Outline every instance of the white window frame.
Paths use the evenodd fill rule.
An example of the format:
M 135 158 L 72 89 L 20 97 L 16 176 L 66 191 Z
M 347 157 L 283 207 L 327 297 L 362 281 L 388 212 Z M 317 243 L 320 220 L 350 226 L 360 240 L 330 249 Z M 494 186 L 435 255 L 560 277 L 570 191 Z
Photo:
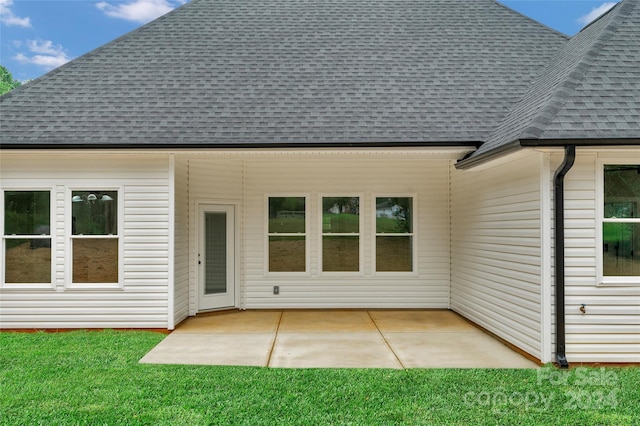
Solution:
M 55 277 L 56 253 L 55 198 L 55 187 L 51 186 L 27 185 L 29 186 L 12 185 L 1 187 L 0 196 L 0 230 L 2 231 L 0 253 L 0 278 L 1 288 L 4 290 L 14 289 L 19 290 L 25 290 L 29 289 L 38 290 L 54 290 L 56 286 Z M 5 240 L 7 239 L 4 233 L 5 229 L 5 204 L 4 206 L 5 194 L 8 191 L 49 191 L 50 199 L 50 219 L 49 228 L 50 226 L 49 238 L 51 241 L 51 259 L 50 282 L 46 283 L 5 283 Z M 14 238 L 20 238 L 31 239 L 38 236 L 33 235 L 31 236 L 17 236 Z
M 312 210 L 310 204 L 311 198 L 308 193 L 272 193 L 264 195 L 263 206 L 264 204 L 264 249 L 264 276 L 292 277 L 311 276 L 310 265 L 310 230 L 311 218 L 309 215 Z M 305 198 L 305 230 L 304 234 L 298 233 L 269 233 L 269 198 Z M 269 271 L 269 265 L 270 252 L 269 249 L 269 239 L 271 236 L 294 237 L 305 237 L 305 271 Z
M 118 290 L 123 290 L 124 262 L 124 190 L 122 186 L 103 184 L 98 184 L 94 185 L 72 186 L 67 187 L 64 201 L 65 221 L 65 239 L 67 246 L 67 254 L 65 262 L 65 278 L 66 288 L 72 290 L 76 289 L 83 290 L 103 290 L 107 289 Z M 74 236 L 72 233 L 72 193 L 75 191 L 117 191 L 117 235 L 104 235 Z M 73 283 L 73 239 L 90 239 L 95 238 L 118 239 L 118 281 L 115 283 Z
M 371 206 L 372 210 L 372 222 L 371 227 L 372 233 L 371 250 L 372 256 L 371 258 L 373 274 L 383 276 L 418 276 L 417 254 L 418 240 L 418 199 L 417 194 L 398 193 L 394 194 L 384 193 L 378 194 L 372 194 Z M 377 198 L 412 198 L 412 233 L 404 234 L 381 234 L 377 233 L 376 224 L 376 202 Z M 407 236 L 412 236 L 412 271 L 377 271 L 377 237 L 386 235 Z
M 628 159 L 616 158 L 609 158 L 605 159 L 598 159 L 596 162 L 596 251 L 596 286 L 640 286 L 640 276 L 604 276 L 603 267 L 603 223 L 640 223 L 640 218 L 634 219 L 608 219 L 604 218 L 604 167 L 607 165 L 640 165 L 639 161 L 629 161 Z
M 365 208 L 365 195 L 361 193 L 353 192 L 351 193 L 331 193 L 319 194 L 317 210 L 319 212 L 319 216 L 317 220 L 319 228 L 319 233 L 320 237 L 318 243 L 317 249 L 319 262 L 318 267 L 319 275 L 338 276 L 359 276 L 364 275 L 364 240 L 363 236 Z M 325 233 L 323 223 L 323 198 L 332 198 L 341 197 L 357 197 L 359 200 L 359 231 L 357 234 L 351 233 Z M 359 239 L 359 260 L 358 271 L 323 271 L 323 242 L 324 236 L 357 236 Z

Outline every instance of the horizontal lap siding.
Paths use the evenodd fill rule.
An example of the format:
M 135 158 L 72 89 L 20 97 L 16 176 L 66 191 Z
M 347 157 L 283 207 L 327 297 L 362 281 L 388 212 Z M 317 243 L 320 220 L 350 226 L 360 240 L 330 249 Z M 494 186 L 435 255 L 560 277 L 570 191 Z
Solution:
M 448 308 L 449 292 L 449 224 L 448 173 L 449 161 L 435 160 L 416 161 L 410 160 L 371 161 L 351 160 L 274 160 L 267 161 L 247 161 L 245 176 L 245 242 L 244 247 L 246 307 L 251 308 Z M 276 275 L 266 273 L 266 196 L 305 195 L 309 197 L 309 270 L 306 276 Z M 415 195 L 417 203 L 416 231 L 417 245 L 417 274 L 409 275 L 404 274 L 382 275 L 374 273 L 373 203 L 375 196 Z M 364 257 L 361 274 L 355 275 L 322 273 L 320 263 L 319 196 L 361 196 L 361 211 L 363 222 L 360 239 Z M 273 295 L 273 285 L 280 286 L 280 295 Z
M 640 156 L 639 152 L 581 153 L 579 148 L 575 164 L 566 177 L 565 192 L 566 269 L 565 294 L 566 348 L 568 362 L 640 362 L 640 286 L 598 286 L 596 272 L 596 251 L 602 249 L 596 246 L 596 238 L 599 227 L 596 212 L 596 203 L 603 201 L 596 198 L 596 161 L 598 157 L 622 158 L 628 161 L 640 163 Z M 579 309 L 583 303 L 587 306 L 585 315 Z M 560 156 L 554 156 L 555 163 L 560 162 Z
M 541 326 L 541 232 L 540 159 L 536 154 L 481 171 L 452 171 L 452 259 L 451 308 L 478 324 L 534 356 L 540 358 Z
M 243 161 L 234 159 L 216 159 L 188 159 L 189 200 L 188 204 L 189 214 L 189 223 L 193 225 L 189 227 L 190 242 L 189 247 L 189 315 L 194 315 L 197 310 L 197 251 L 198 237 L 196 233 L 197 221 L 197 203 L 229 204 L 229 203 L 237 205 L 236 214 L 239 218 L 238 223 L 242 224 L 243 165 Z M 239 287 L 241 294 L 243 290 L 242 265 L 244 261 L 241 254 L 240 259 L 236 259 L 240 270 Z M 242 226 L 238 226 L 238 239 L 242 242 Z
M 184 207 L 188 205 L 189 196 L 188 191 L 188 165 L 186 160 L 177 160 L 175 164 L 175 222 L 174 226 L 175 232 L 175 243 L 174 258 L 175 269 L 174 273 L 175 277 L 174 300 L 174 322 L 177 324 L 189 315 L 189 219 L 188 214 L 189 210 Z
M 3 289 L 0 294 L 0 327 L 8 328 L 166 328 L 168 311 L 169 202 L 168 160 L 166 156 L 150 157 L 123 156 L 102 154 L 37 156 L 31 153 L 28 158 L 3 154 L 1 175 L 3 187 L 11 187 L 17 184 L 38 186 L 53 185 L 55 207 L 52 222 L 52 261 L 55 265 L 54 288 L 33 290 Z M 67 188 L 98 188 L 120 187 L 119 202 L 124 214 L 124 223 L 118 224 L 123 251 L 119 267 L 123 277 L 123 289 L 72 289 L 66 280 L 72 275 L 66 270 L 69 242 L 65 235 L 65 216 L 69 210 Z

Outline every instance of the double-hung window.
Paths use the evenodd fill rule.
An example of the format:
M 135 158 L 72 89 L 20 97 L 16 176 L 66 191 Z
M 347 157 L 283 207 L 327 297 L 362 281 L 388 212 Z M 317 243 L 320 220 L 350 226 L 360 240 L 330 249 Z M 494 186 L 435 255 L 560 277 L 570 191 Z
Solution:
M 360 197 L 322 197 L 322 270 L 326 272 L 356 272 L 360 270 Z
M 96 190 L 75 190 L 71 192 L 71 243 L 72 259 L 71 264 L 73 284 L 119 284 L 119 237 L 118 214 L 118 190 Z
M 306 197 L 269 197 L 268 202 L 268 272 L 306 272 Z
M 16 190 L 14 191 L 5 191 L 3 199 L 4 207 L 4 227 L 3 231 L 4 257 L 4 284 L 52 284 L 51 247 L 51 196 L 49 190 Z
M 412 197 L 376 197 L 375 229 L 376 272 L 410 272 L 414 270 L 413 260 L 414 256 L 414 227 L 413 220 L 414 210 Z
M 602 228 L 601 232 L 602 248 L 601 274 L 603 283 L 627 283 L 640 284 L 640 165 L 618 164 L 605 164 L 603 166 Z

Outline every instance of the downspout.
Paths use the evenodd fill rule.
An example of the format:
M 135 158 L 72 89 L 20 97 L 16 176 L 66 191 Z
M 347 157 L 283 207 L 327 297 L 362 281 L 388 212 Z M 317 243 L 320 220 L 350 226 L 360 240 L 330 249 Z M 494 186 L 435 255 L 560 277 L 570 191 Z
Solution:
M 556 171 L 554 178 L 554 226 L 555 248 L 554 252 L 555 264 L 555 298 L 556 360 L 559 367 L 565 369 L 569 367 L 566 357 L 565 326 L 565 258 L 564 205 L 564 178 L 573 165 L 575 160 L 575 145 L 567 145 L 565 148 L 564 161 Z

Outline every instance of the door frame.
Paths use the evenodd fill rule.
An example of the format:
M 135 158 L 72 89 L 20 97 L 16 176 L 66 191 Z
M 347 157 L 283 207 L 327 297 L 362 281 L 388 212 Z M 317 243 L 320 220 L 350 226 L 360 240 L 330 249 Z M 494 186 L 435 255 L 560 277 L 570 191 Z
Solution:
M 195 293 L 194 314 L 205 312 L 238 307 L 239 305 L 239 260 L 238 209 L 238 204 L 234 202 L 224 201 L 198 201 L 195 207 L 195 251 L 193 261 L 195 265 L 195 276 L 194 295 Z M 199 254 L 203 251 L 204 243 L 204 212 L 226 212 L 232 220 L 231 224 L 227 220 L 227 230 L 228 242 L 232 247 L 227 246 L 227 263 L 230 267 L 227 271 L 227 275 L 232 281 L 231 285 L 233 290 L 233 295 L 231 304 L 227 304 L 204 308 L 199 307 L 202 296 L 201 289 L 203 278 L 203 269 L 200 263 Z

